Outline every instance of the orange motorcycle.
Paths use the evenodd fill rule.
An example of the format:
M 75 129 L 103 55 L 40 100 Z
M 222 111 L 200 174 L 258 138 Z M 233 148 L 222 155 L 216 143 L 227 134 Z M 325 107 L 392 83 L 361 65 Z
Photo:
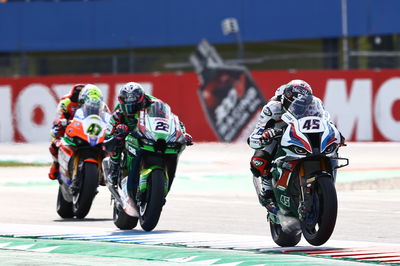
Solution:
M 85 218 L 91 207 L 94 198 L 97 193 L 97 188 L 99 184 L 104 184 L 104 180 L 101 163 L 106 154 L 101 147 L 104 140 L 106 127 L 109 114 L 104 112 L 100 112 L 101 108 L 86 108 L 85 105 L 76 111 L 74 118 L 68 125 L 65 132 L 65 136 L 58 142 L 59 147 L 58 158 L 60 167 L 59 184 L 59 188 L 57 202 L 57 213 L 63 218 L 71 218 L 75 217 L 79 219 Z

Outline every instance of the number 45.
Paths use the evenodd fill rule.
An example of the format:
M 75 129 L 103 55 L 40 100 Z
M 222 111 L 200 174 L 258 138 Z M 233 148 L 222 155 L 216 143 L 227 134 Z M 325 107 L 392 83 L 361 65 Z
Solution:
M 312 129 L 319 129 L 320 127 L 320 120 L 314 119 L 309 119 L 305 121 L 303 125 L 303 129 L 309 130 Z

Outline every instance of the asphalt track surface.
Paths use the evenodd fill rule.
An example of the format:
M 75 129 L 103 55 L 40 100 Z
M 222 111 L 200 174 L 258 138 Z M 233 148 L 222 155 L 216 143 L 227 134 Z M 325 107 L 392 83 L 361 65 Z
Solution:
M 129 239 L 124 245 L 150 246 L 152 251 L 169 242 L 175 249 L 156 261 L 147 256 L 127 257 L 105 257 L 101 254 L 79 253 L 78 243 L 63 253 L 26 252 L 36 248 L 29 243 L 16 243 L 20 238 L 7 238 L 3 236 L 18 236 L 19 232 L 37 242 L 37 237 L 53 234 L 56 229 L 59 236 L 57 240 L 67 244 L 80 238 L 68 238 L 65 232 L 77 235 L 94 230 L 91 235 L 102 236 L 119 232 L 112 222 L 112 209 L 110 205 L 110 195 L 106 188 L 100 187 L 89 215 L 84 220 L 60 219 L 55 211 L 57 184 L 46 178 L 48 167 L 0 167 L 0 200 L 1 204 L 0 229 L 0 265 L 25 265 L 28 260 L 30 265 L 51 265 L 45 263 L 69 265 L 115 264 L 120 265 L 158 265 L 162 262 L 168 265 L 179 265 L 205 262 L 229 265 L 289 265 L 285 258 L 277 256 L 289 256 L 291 263 L 316 265 L 351 261 L 342 258 L 361 258 L 365 261 L 388 263 L 397 263 L 396 258 L 400 259 L 400 154 L 400 143 L 350 143 L 339 155 L 350 158 L 350 165 L 339 172 L 337 180 L 337 190 L 339 202 L 339 211 L 335 230 L 330 240 L 321 247 L 312 247 L 302 239 L 296 250 L 281 250 L 272 242 L 265 218 L 265 212 L 257 201 L 247 163 L 253 152 L 244 144 L 234 144 L 200 143 L 189 148 L 182 154 L 175 181 L 155 232 L 144 234 L 140 227 L 125 234 Z M 0 161 L 46 162 L 50 160 L 46 144 L 24 145 L 14 145 L 0 144 Z M 237 246 L 245 246 L 250 242 L 257 244 L 246 251 L 267 257 L 259 258 L 240 257 L 242 251 L 231 251 Z M 193 251 L 193 247 L 202 248 L 194 253 L 172 259 L 168 257 L 175 253 Z M 239 256 L 237 261 L 215 260 L 215 256 L 223 257 L 228 248 L 233 254 L 225 255 L 230 258 Z M 321 262 L 318 256 L 322 249 L 333 255 Z M 196 257 L 197 252 L 215 252 L 220 253 L 208 255 L 203 259 Z M 161 233 L 175 240 L 159 240 L 154 237 Z M 178 247 L 173 243 L 182 243 L 185 236 L 193 239 Z M 210 240 L 206 243 L 197 239 L 205 236 Z M 271 252 L 286 252 L 269 258 Z M 116 242 L 106 242 L 112 249 Z M 87 242 L 90 237 L 79 236 Z M 39 245 L 48 245 L 55 245 L 47 242 Z M 148 250 L 140 254 L 149 254 Z M 311 261 L 304 263 L 304 258 Z

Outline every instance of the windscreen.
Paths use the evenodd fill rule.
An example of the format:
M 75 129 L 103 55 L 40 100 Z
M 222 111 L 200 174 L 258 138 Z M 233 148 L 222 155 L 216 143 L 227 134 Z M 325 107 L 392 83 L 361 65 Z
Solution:
M 89 99 L 81 106 L 84 116 L 86 117 L 90 115 L 100 115 L 100 112 L 102 108 L 102 101 L 98 100 Z
M 289 108 L 289 112 L 293 114 L 297 119 L 304 117 L 312 116 L 323 117 L 325 112 L 323 108 L 322 103 L 319 99 L 314 97 L 310 95 L 299 98 L 293 101 Z
M 162 118 L 169 119 L 171 112 L 170 108 L 167 104 L 160 101 L 152 104 L 149 111 L 148 110 L 148 115 L 151 117 L 157 117 Z

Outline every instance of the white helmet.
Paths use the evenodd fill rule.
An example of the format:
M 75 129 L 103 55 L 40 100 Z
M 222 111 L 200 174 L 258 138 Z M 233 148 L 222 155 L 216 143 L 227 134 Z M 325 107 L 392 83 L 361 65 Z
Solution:
M 279 97 L 283 95 L 285 87 L 286 87 L 286 84 L 285 84 L 283 85 L 282 85 L 276 89 L 275 94 L 274 96 L 277 97 Z

